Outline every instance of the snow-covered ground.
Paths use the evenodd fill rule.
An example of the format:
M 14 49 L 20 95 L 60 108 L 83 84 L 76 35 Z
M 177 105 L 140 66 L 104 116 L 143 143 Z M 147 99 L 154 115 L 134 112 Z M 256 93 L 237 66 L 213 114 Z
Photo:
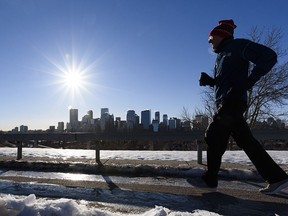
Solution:
M 53 215 L 61 216 L 72 215 L 78 216 L 95 215 L 108 216 L 121 215 L 130 216 L 134 215 L 149 216 L 163 216 L 167 215 L 176 216 L 210 216 L 219 215 L 219 214 L 209 211 L 198 209 L 188 212 L 171 210 L 163 205 L 164 206 L 156 206 L 143 212 L 136 212 L 131 209 L 131 212 L 122 212 L 112 211 L 108 207 L 111 203 L 96 202 L 88 201 L 90 199 L 85 199 L 85 193 L 83 199 L 71 199 L 63 198 L 57 199 L 38 197 L 33 194 L 26 196 L 8 194 L 4 193 L 0 193 L 0 210 L 1 215 L 20 215 L 24 216 Z M 101 153 L 101 159 L 120 159 L 143 160 L 167 160 L 186 161 L 197 160 L 197 152 L 191 151 L 103 151 Z M 23 151 L 23 158 L 28 157 L 34 157 L 56 159 L 60 158 L 65 159 L 77 158 L 84 159 L 95 159 L 95 151 L 91 150 L 46 149 L 24 148 Z M 247 156 L 241 151 L 227 151 L 223 157 L 223 161 L 226 162 L 244 164 L 251 164 Z M 278 164 L 287 164 L 288 154 L 286 151 L 269 151 L 269 153 Z M 15 148 L 0 148 L 0 156 L 16 156 L 17 152 Z M 4 190 L 1 189 L 12 187 L 12 183 L 3 181 L 0 181 L 0 192 Z M 57 174 L 50 173 L 48 178 L 57 178 Z M 26 172 L 21 175 L 31 175 L 33 178 L 33 172 Z M 57 186 L 50 186 L 56 188 L 54 193 L 59 193 Z M 65 193 L 65 188 L 61 187 L 61 193 Z M 203 151 L 203 158 L 206 159 L 206 153 Z M 27 185 L 28 184 L 20 186 L 24 190 Z M 159 193 L 158 199 L 163 199 Z M 139 191 L 139 196 L 143 196 Z M 90 194 L 87 190 L 87 196 Z M 41 186 L 39 186 L 39 190 L 41 190 Z M 50 193 L 49 197 L 53 197 Z M 2 172 L 0 169 L 0 175 Z M 54 197 L 60 197 L 58 195 Z
M 101 150 L 100 152 L 102 160 L 109 159 L 120 159 L 143 160 L 167 160 L 186 161 L 197 160 L 197 151 L 122 151 L 124 150 L 119 151 Z M 60 149 L 38 148 L 23 148 L 23 153 L 22 151 L 23 158 L 28 157 L 45 157 L 53 159 L 67 159 L 71 158 L 90 159 L 95 160 L 95 150 L 86 150 Z M 227 162 L 243 164 L 251 164 L 250 160 L 243 151 L 226 151 L 223 157 L 223 162 Z M 276 163 L 281 164 L 287 164 L 288 158 L 288 151 L 267 151 L 275 161 Z M 0 148 L 0 156 L 11 156 L 16 158 L 17 154 L 17 148 Z M 203 160 L 205 160 L 207 152 L 203 151 Z

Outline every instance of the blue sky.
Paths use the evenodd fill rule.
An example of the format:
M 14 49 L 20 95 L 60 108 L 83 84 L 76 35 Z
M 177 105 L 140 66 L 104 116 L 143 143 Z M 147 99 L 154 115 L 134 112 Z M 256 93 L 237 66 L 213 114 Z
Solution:
M 149 109 L 153 112 L 158 111 L 171 117 L 179 117 L 184 106 L 192 113 L 202 107 L 201 93 L 204 89 L 198 85 L 199 76 L 201 71 L 211 72 L 215 59 L 207 40 L 209 31 L 222 19 L 233 19 L 237 26 L 234 36 L 247 38 L 252 27 L 268 28 L 281 27 L 285 36 L 283 41 L 288 41 L 287 6 L 287 1 L 264 1 L 192 0 L 47 0 L 0 0 L 0 59 L 1 85 L 0 130 L 9 130 L 17 126 L 26 125 L 31 129 L 46 129 L 60 121 L 69 122 L 68 107 L 79 109 L 79 121 L 88 110 L 93 110 L 95 117 L 99 117 L 101 108 L 108 107 L 111 114 L 126 119 L 126 111 L 133 108 L 139 116 L 142 110 Z M 76 83 L 70 85 L 64 75 L 73 71 L 80 73 Z

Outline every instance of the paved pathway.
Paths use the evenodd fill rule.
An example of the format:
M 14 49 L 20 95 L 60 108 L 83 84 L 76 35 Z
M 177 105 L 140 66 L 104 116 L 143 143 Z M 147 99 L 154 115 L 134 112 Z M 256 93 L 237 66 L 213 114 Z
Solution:
M 288 201 L 287 197 L 279 196 L 269 196 L 259 193 L 258 189 L 264 185 L 260 178 L 246 180 L 242 179 L 227 178 L 227 176 L 221 177 L 217 191 L 212 191 L 201 187 L 201 181 L 199 175 L 185 176 L 185 174 L 176 177 L 171 170 L 185 171 L 192 168 L 201 170 L 205 169 L 205 165 L 199 165 L 194 161 L 190 162 L 168 161 L 114 160 L 102 161 L 105 169 L 99 167 L 92 161 L 77 161 L 73 160 L 59 161 L 52 160 L 43 164 L 43 158 L 26 159 L 22 161 L 12 161 L 8 158 L 1 158 L 0 163 L 0 167 L 3 171 L 0 175 L 0 193 L 6 193 L 28 195 L 33 193 L 37 196 L 52 197 L 62 197 L 92 201 L 96 205 L 103 203 L 110 204 L 110 208 L 116 210 L 129 211 L 133 208 L 135 212 L 139 212 L 149 209 L 154 208 L 155 205 L 164 206 L 172 210 L 185 211 L 192 211 L 196 209 L 206 210 L 215 212 L 221 215 L 229 215 L 233 216 L 244 215 L 288 215 Z M 222 169 L 249 170 L 253 170 L 253 166 L 232 164 L 224 163 Z M 127 175 L 126 169 L 130 167 L 134 171 L 139 172 L 134 175 Z M 56 171 L 62 172 L 61 177 L 57 177 Z M 122 168 L 126 170 L 123 175 L 119 175 Z M 82 174 L 75 173 L 78 170 L 82 170 Z M 33 169 L 37 172 L 31 175 Z M 13 171 L 17 166 L 18 171 Z M 95 173 L 90 173 L 92 168 Z M 95 167 L 100 169 L 96 172 Z M 8 170 L 8 165 L 12 165 Z M 97 172 L 102 170 L 102 174 Z M 283 168 L 287 170 L 285 165 Z

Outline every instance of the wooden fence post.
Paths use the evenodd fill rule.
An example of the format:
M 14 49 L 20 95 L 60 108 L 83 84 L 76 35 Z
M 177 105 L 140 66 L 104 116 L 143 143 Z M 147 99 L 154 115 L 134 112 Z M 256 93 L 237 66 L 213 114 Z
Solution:
M 21 141 L 17 143 L 17 160 L 23 159 L 22 158 L 22 141 Z
M 101 164 L 100 157 L 100 142 L 96 142 L 95 150 L 96 164 L 97 162 L 99 166 Z
M 198 164 L 203 164 L 202 157 L 203 146 L 202 142 L 198 142 L 198 140 L 196 140 L 197 150 L 197 160 Z

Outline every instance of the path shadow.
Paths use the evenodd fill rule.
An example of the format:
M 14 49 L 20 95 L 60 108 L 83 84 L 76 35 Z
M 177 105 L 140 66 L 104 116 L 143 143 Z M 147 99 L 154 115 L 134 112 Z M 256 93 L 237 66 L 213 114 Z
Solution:
M 109 190 L 113 190 L 117 188 L 119 189 L 119 187 L 112 181 L 110 177 L 106 175 L 102 175 L 102 177 L 106 182 L 109 188 Z
M 218 192 L 213 192 L 209 193 L 203 193 L 201 197 L 205 200 L 206 206 L 205 210 L 214 212 L 222 215 L 237 216 L 249 215 L 254 216 L 261 216 L 288 215 L 288 203 L 278 203 L 273 201 L 273 198 L 270 202 L 265 201 L 261 201 L 245 199 L 238 198 L 233 196 Z
M 250 198 L 245 199 L 227 194 L 223 193 L 223 189 L 221 189 L 222 192 L 220 192 L 215 189 L 208 188 L 206 184 L 202 181 L 200 177 L 190 178 L 186 180 L 192 186 L 201 190 L 203 190 L 202 196 L 200 196 L 203 206 L 205 206 L 204 210 L 211 211 L 217 213 L 221 215 L 238 216 L 247 215 L 260 216 L 288 215 L 288 202 L 279 203 L 272 198 L 274 197 L 283 198 L 287 199 L 286 194 L 282 194 L 276 195 L 271 196 L 271 199 L 266 199 L 270 201 L 254 200 Z M 262 187 L 258 183 L 246 182 L 255 187 Z M 259 193 L 258 190 L 254 192 Z
M 127 206 L 128 210 L 132 206 L 143 209 L 152 209 L 156 206 L 162 206 L 168 208 L 173 211 L 192 212 L 197 209 L 210 211 L 221 215 L 238 216 L 249 215 L 256 216 L 265 215 L 269 216 L 276 215 L 288 215 L 288 203 L 279 203 L 272 199 L 268 201 L 261 201 L 241 198 L 229 195 L 222 192 L 214 192 L 204 191 L 200 192 L 187 187 L 187 194 L 174 194 L 172 189 L 171 193 L 149 192 L 143 192 L 136 190 L 130 190 L 123 189 L 113 182 L 109 176 L 103 176 L 110 189 L 83 187 L 64 187 L 60 185 L 44 184 L 39 185 L 35 184 L 23 183 L 19 184 L 15 183 L 1 182 L 1 186 L 0 193 L 8 193 L 16 195 L 25 195 L 34 194 L 38 197 L 66 198 L 77 199 L 114 204 L 123 206 Z

